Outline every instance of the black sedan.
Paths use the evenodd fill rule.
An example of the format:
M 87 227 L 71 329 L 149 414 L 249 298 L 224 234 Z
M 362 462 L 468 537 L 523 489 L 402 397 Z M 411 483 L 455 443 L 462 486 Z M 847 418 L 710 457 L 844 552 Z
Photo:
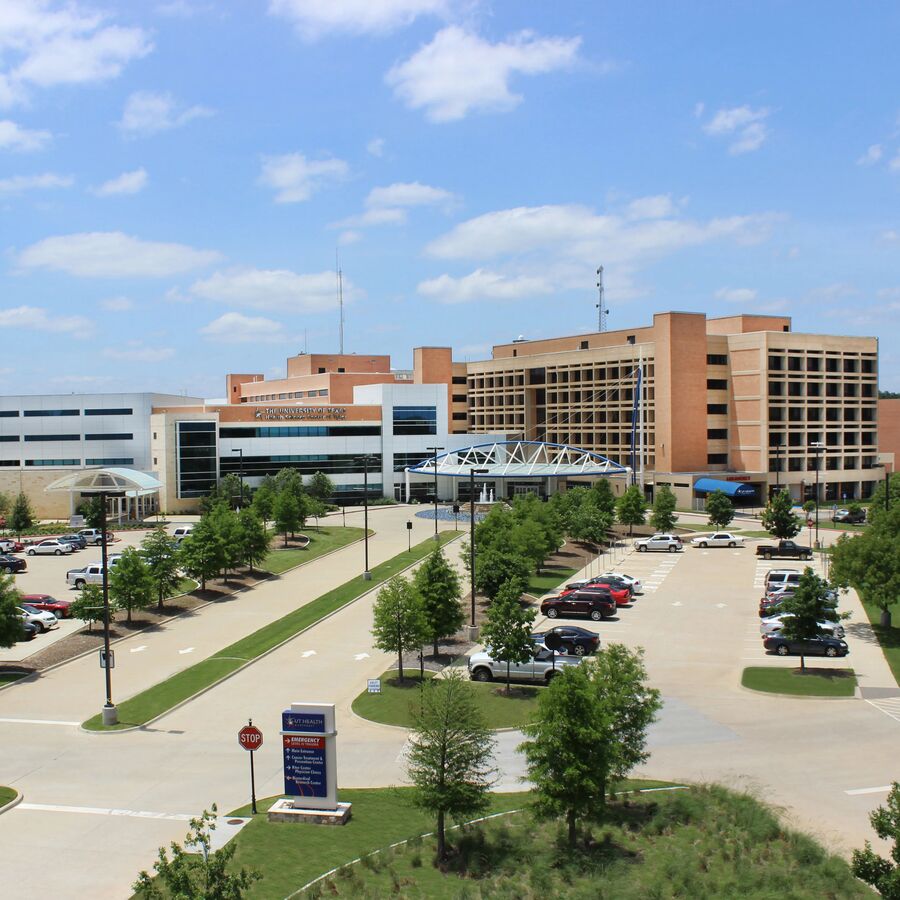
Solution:
M 588 630 L 575 626 L 565 626 L 555 627 L 546 632 L 533 633 L 530 638 L 536 643 L 544 643 L 547 634 L 556 634 L 562 639 L 561 651 L 571 655 L 588 655 L 593 653 L 600 647 L 600 639 L 598 635 Z
M 782 656 L 791 655 L 820 655 L 830 657 L 845 657 L 849 652 L 848 644 L 843 640 L 825 636 L 803 640 L 794 640 L 775 635 L 765 638 L 763 642 L 766 650 L 773 651 Z
M 6 554 L 0 554 L 0 572 L 11 574 L 21 572 L 27 570 L 27 565 L 26 560 Z

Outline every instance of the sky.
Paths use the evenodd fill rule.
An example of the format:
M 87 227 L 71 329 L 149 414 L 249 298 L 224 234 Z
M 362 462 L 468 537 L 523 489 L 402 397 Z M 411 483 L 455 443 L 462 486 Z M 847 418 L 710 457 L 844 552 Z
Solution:
M 158 391 L 221 398 L 226 372 L 282 376 L 288 355 L 339 351 L 336 262 L 342 271 L 346 352 L 391 354 L 395 368 L 410 368 L 413 346 L 451 345 L 457 360 L 488 358 L 494 343 L 596 330 L 597 268 L 603 266 L 609 329 L 649 324 L 655 311 L 682 310 L 723 316 L 744 312 L 790 315 L 795 331 L 879 337 L 881 389 L 900 390 L 900 57 L 896 52 L 900 7 L 887 1 L 853 5 L 817 0 L 610 3 L 603 0 L 141 0 L 0 0 L 0 389 L 4 393 Z

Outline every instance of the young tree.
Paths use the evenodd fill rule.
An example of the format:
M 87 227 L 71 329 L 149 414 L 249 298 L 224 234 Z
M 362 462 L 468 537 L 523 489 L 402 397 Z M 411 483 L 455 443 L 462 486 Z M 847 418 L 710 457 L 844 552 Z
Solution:
M 79 507 L 79 513 L 83 516 L 86 526 L 97 529 L 101 528 L 104 518 L 103 499 L 99 496 L 92 496 L 84 500 Z
M 661 485 L 656 492 L 651 517 L 651 523 L 656 530 L 666 532 L 671 531 L 678 519 L 675 510 L 677 501 L 675 495 L 667 485 Z
M 241 900 L 254 883 L 263 877 L 259 872 L 244 867 L 233 873 L 228 869 L 238 846 L 232 841 L 218 850 L 211 850 L 211 834 L 216 828 L 217 806 L 213 804 L 210 811 L 204 811 L 201 816 L 190 820 L 190 830 L 185 839 L 185 845 L 191 849 L 189 853 L 173 841 L 170 846 L 171 860 L 164 846 L 159 849 L 158 858 L 154 865 L 155 877 L 151 877 L 146 871 L 141 871 L 132 889 L 137 896 L 160 900 L 167 897 L 176 897 L 180 900 Z
M 124 550 L 120 559 L 109 571 L 109 588 L 110 598 L 121 608 L 127 610 L 127 622 L 131 623 L 133 609 L 146 607 L 152 602 L 155 587 L 147 564 L 139 551 L 132 546 Z
M 375 646 L 385 652 L 396 652 L 398 656 L 399 682 L 404 683 L 403 653 L 420 646 L 426 638 L 426 623 L 421 599 L 409 581 L 401 576 L 396 576 L 379 590 L 373 609 L 373 635 Z
M 532 520 L 526 520 L 516 524 L 513 534 L 514 545 L 518 550 L 530 563 L 533 571 L 539 572 L 542 564 L 547 555 L 547 542 L 544 530 L 539 522 Z
M 7 493 L 0 491 L 0 516 L 6 515 L 11 510 L 13 502 L 11 496 Z
M 614 519 L 594 503 L 589 497 L 581 506 L 573 518 L 570 530 L 570 537 L 581 544 L 596 546 L 606 541 Z
M 293 534 L 301 527 L 301 519 L 300 502 L 295 494 L 289 490 L 284 490 L 279 492 L 276 497 L 273 509 L 273 515 L 276 529 L 284 534 L 284 547 L 288 546 L 288 534 Z
M 296 469 L 290 468 L 283 468 L 277 472 L 274 478 L 274 483 L 276 492 L 280 493 L 284 491 L 288 491 L 294 495 L 300 503 L 300 498 L 306 495 L 306 490 L 304 486 L 302 477 Z
M 590 491 L 593 502 L 597 505 L 599 509 L 607 515 L 612 522 L 615 514 L 616 498 L 608 478 L 603 477 L 596 480 L 591 487 Z
M 438 655 L 438 644 L 441 639 L 453 635 L 464 623 L 465 617 L 460 602 L 461 587 L 457 573 L 448 563 L 440 547 L 436 547 L 415 573 L 413 584 L 421 599 L 425 622 L 425 640 L 432 643 L 434 656 Z
M 316 531 L 320 532 L 319 519 L 325 516 L 327 511 L 325 503 L 322 501 L 309 495 L 304 498 L 306 509 L 306 518 L 312 517 L 316 519 Z
M 331 499 L 334 493 L 334 484 L 332 480 L 320 470 L 313 474 L 307 487 L 307 491 L 310 496 L 324 504 Z
M 629 526 L 629 536 L 633 535 L 633 525 L 644 525 L 647 509 L 647 505 L 639 485 L 630 485 L 616 502 L 616 513 L 618 520 L 621 524 Z
M 800 578 L 795 593 L 782 601 L 781 608 L 783 613 L 791 613 L 790 617 L 782 619 L 781 628 L 784 637 L 790 640 L 806 641 L 821 636 L 820 622 L 825 621 L 836 622 L 840 618 L 835 609 L 825 601 L 830 587 L 825 581 L 814 574 L 811 568 L 807 567 Z M 805 657 L 801 653 L 801 671 L 805 670 Z
M 274 480 L 271 476 L 267 476 L 257 490 L 253 493 L 252 504 L 254 510 L 262 521 L 265 523 L 272 519 L 274 504 L 277 494 L 277 490 L 275 489 Z
M 534 656 L 534 644 L 530 637 L 532 627 L 536 614 L 536 609 L 523 607 L 519 602 L 521 593 L 515 583 L 507 582 L 499 590 L 487 611 L 487 620 L 482 628 L 481 639 L 485 646 L 490 648 L 491 659 L 507 663 L 506 693 L 510 694 L 510 668 L 512 663 L 525 663 Z
M 734 517 L 734 507 L 728 496 L 722 490 L 716 490 L 707 496 L 706 507 L 709 523 L 713 528 L 720 529 L 726 528 L 732 521 Z
M 171 596 L 181 583 L 181 577 L 179 571 L 179 549 L 177 543 L 160 527 L 148 533 L 141 543 L 141 553 L 146 564 L 157 595 L 158 610 L 162 612 L 165 598 Z
M 251 575 L 254 570 L 254 566 L 263 562 L 269 551 L 270 537 L 264 524 L 252 507 L 244 507 L 238 515 L 238 523 L 236 533 L 239 557 L 249 568 Z
M 9 529 L 19 537 L 21 537 L 22 532 L 30 528 L 35 524 L 35 520 L 32 508 L 29 499 L 24 493 L 20 492 L 17 496 L 10 514 L 8 524 Z
M 101 586 L 87 584 L 83 589 L 80 594 L 71 604 L 71 612 L 73 617 L 87 624 L 91 632 L 94 622 L 103 622 L 103 599 Z M 112 620 L 117 608 L 111 596 L 110 599 L 110 620 Z
M 485 810 L 489 804 L 488 792 L 493 782 L 494 771 L 491 765 L 495 742 L 480 710 L 472 685 L 465 681 L 460 670 L 448 668 L 443 677 L 433 679 L 423 684 L 420 704 L 414 715 L 414 730 L 409 742 L 407 772 L 414 789 L 414 801 L 416 805 L 436 815 L 437 855 L 439 861 L 446 859 L 445 816 L 469 818 Z
M 205 590 L 206 581 L 212 578 L 222 570 L 224 563 L 224 556 L 220 539 L 207 516 L 203 516 L 191 532 L 180 544 L 180 558 L 182 569 L 188 576 L 200 581 L 201 590 Z
M 219 502 L 208 515 L 209 522 L 218 538 L 221 549 L 221 560 L 224 577 L 227 583 L 228 571 L 237 567 L 242 559 L 239 532 L 238 515 L 226 502 Z
M 510 583 L 520 596 L 525 590 L 532 570 L 530 562 L 514 547 L 503 548 L 492 546 L 483 548 L 476 543 L 475 585 L 477 590 L 493 602 L 503 584 Z M 467 570 L 469 566 L 468 547 L 464 547 L 463 551 Z
M 10 648 L 23 637 L 23 623 L 17 608 L 21 601 L 21 595 L 15 586 L 14 579 L 10 576 L 0 576 L 0 648 Z
M 772 496 L 762 514 L 761 519 L 763 528 L 779 539 L 789 539 L 795 537 L 801 530 L 801 522 L 793 512 L 793 502 L 789 491 L 785 489 Z
M 881 896 L 887 900 L 900 900 L 900 783 L 894 781 L 888 795 L 886 805 L 877 807 L 869 816 L 871 824 L 877 836 L 884 841 L 892 842 L 892 846 L 889 860 L 875 853 L 869 841 L 865 841 L 864 850 L 853 850 L 851 867 L 853 875 L 875 888 Z

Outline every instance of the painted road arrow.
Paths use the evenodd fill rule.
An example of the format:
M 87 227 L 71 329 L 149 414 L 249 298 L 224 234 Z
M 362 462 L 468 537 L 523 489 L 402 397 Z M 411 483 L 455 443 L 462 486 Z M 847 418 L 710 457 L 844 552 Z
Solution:
M 136 653 L 141 652 L 147 649 L 147 645 L 141 645 L 141 646 L 134 648 L 133 648 L 129 651 L 132 653 Z
M 307 658 L 317 654 L 315 650 L 306 650 L 308 651 L 304 651 L 301 655 L 303 658 Z
M 369 654 L 367 653 L 359 653 L 354 656 L 354 659 L 358 661 L 363 660 L 361 659 L 369 658 Z
M 190 647 L 178 651 L 180 655 L 188 654 L 189 653 L 193 652 L 195 648 L 194 647 Z

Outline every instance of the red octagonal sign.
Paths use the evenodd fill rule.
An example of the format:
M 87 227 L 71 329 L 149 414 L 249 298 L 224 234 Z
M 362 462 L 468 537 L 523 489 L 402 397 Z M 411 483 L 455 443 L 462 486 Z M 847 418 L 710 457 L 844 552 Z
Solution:
M 240 746 L 246 750 L 251 751 L 259 749 L 263 743 L 263 734 L 257 727 L 250 725 L 241 728 L 238 734 L 238 739 Z

